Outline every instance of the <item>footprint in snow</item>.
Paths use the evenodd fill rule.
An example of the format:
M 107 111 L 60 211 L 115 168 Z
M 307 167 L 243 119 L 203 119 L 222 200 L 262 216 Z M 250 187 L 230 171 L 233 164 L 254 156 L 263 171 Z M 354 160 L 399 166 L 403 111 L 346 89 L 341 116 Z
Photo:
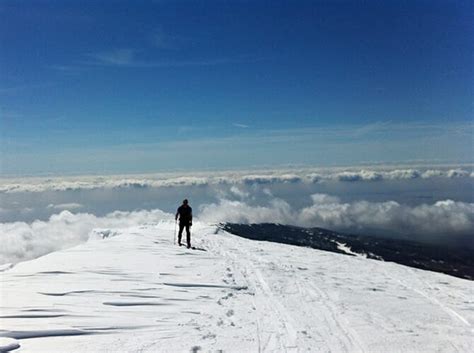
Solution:
M 216 335 L 212 333 L 209 333 L 201 337 L 204 339 L 212 339 L 216 337 Z

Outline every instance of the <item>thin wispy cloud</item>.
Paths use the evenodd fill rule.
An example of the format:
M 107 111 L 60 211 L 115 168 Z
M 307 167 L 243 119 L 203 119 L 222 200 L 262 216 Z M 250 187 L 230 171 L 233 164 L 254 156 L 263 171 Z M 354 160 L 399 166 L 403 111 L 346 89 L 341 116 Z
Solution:
M 346 138 L 347 141 L 354 138 L 374 136 L 379 133 L 390 133 L 390 138 L 402 134 L 405 138 L 412 137 L 420 138 L 422 137 L 451 135 L 462 132 L 471 135 L 474 131 L 474 124 L 467 122 L 439 123 L 427 123 L 418 121 L 399 123 L 388 121 L 382 122 L 369 123 L 364 125 L 352 124 L 329 125 L 319 126 L 310 126 L 303 128 L 273 129 L 268 130 L 266 129 L 261 131 L 262 135 L 283 138 L 291 136 L 313 138 L 317 137 L 326 139 L 333 138 Z
M 68 147 L 60 153 L 49 151 L 39 159 L 36 153 L 24 151 L 20 158 L 13 158 L 17 154 L 3 156 L 3 174 L 15 174 L 19 170 L 35 170 L 48 163 L 61 161 L 63 172 L 87 172 L 91 166 L 106 165 L 112 172 L 119 172 L 128 168 L 128 172 L 155 171 L 181 167 L 180 156 L 183 149 L 187 151 L 187 169 L 200 169 L 204 166 L 214 168 L 262 166 L 282 166 L 281 160 L 287 160 L 298 165 L 324 165 L 328 166 L 353 164 L 394 163 L 413 161 L 453 163 L 472 162 L 472 155 L 467 148 L 473 144 L 469 135 L 462 136 L 452 131 L 454 127 L 467 129 L 471 124 L 458 123 L 434 124 L 392 124 L 382 135 L 370 133 L 362 137 L 354 137 L 353 132 L 355 125 L 349 125 L 272 130 L 248 128 L 226 129 L 231 134 L 219 134 L 217 130 L 207 131 L 184 129 L 159 140 L 147 138 L 137 139 L 121 134 L 116 136 L 124 136 L 105 146 L 100 145 L 101 135 L 96 131 L 90 131 L 82 136 L 95 143 L 84 146 L 83 139 L 70 140 Z M 140 165 L 137 169 L 137 156 L 140 156 Z M 249 157 L 243 160 L 243 154 Z
M 393 125 L 394 124 L 390 121 L 378 121 L 373 123 L 367 124 L 356 129 L 353 132 L 354 137 L 361 137 L 365 135 L 377 132 L 389 130 Z
M 159 49 L 166 50 L 174 50 L 182 48 L 186 43 L 190 42 L 190 39 L 183 37 L 184 36 L 171 35 L 160 29 L 155 29 L 157 30 L 152 31 L 149 37 L 149 41 L 152 47 Z
M 6 108 L 20 111 L 24 117 L 2 117 L 1 138 L 31 144 L 30 150 L 13 148 L 11 143 L 3 143 L 1 174 L 81 173 L 91 171 L 132 172 L 165 170 L 184 167 L 179 156 L 186 147 L 186 168 L 237 168 L 294 164 L 334 166 L 355 163 L 395 162 L 419 159 L 458 162 L 472 162 L 472 100 L 468 92 L 470 68 L 469 6 L 438 6 L 428 14 L 416 5 L 383 7 L 366 2 L 361 6 L 339 8 L 343 21 L 333 17 L 334 5 L 318 1 L 318 19 L 308 8 L 308 4 L 284 2 L 265 7 L 249 1 L 243 6 L 208 1 L 193 5 L 175 1 L 146 1 L 136 5 L 113 2 L 88 2 L 83 7 L 69 1 L 60 6 L 45 6 L 44 2 L 30 1 L 29 12 L 18 6 L 2 6 L 7 21 L 0 21 L 0 27 L 9 50 L 2 51 L 0 66 L 6 74 L 0 82 L 0 95 Z M 424 50 L 409 45 L 403 52 L 392 51 L 391 46 L 359 47 L 355 60 L 339 60 L 354 54 L 354 44 L 362 37 L 373 43 L 386 36 L 401 44 L 407 39 L 424 44 Z M 424 26 L 404 22 L 403 31 L 394 31 L 393 25 L 381 22 L 375 32 L 363 23 L 377 20 L 382 15 L 402 18 L 408 10 L 418 14 Z M 425 52 L 435 52 L 439 65 L 432 65 Z M 232 21 L 237 12 L 253 14 L 240 21 Z M 54 87 L 20 87 L 54 81 Z M 439 31 L 438 16 L 445 18 L 443 31 Z M 455 58 L 450 47 L 453 42 L 459 43 Z M 66 116 L 60 123 L 49 119 L 57 116 Z M 444 77 L 443 85 L 432 85 Z M 114 90 L 106 87 L 112 81 Z
M 0 94 L 14 94 L 22 92 L 27 90 L 34 89 L 41 89 L 50 87 L 54 85 L 54 83 L 52 82 L 43 82 L 41 83 L 37 83 L 25 84 L 7 87 L 0 87 Z
M 100 64 L 108 66 L 128 66 L 136 64 L 135 57 L 135 50 L 131 49 L 115 49 L 115 50 L 96 53 L 88 54 L 87 56 L 92 59 L 93 59 L 92 64 Z
M 50 204 L 46 207 L 49 209 L 60 210 L 74 210 L 79 209 L 85 207 L 81 204 L 77 203 L 66 203 L 62 204 Z
M 169 42 L 168 38 L 164 33 L 164 32 L 160 30 L 155 30 L 151 35 L 151 42 L 154 47 L 161 48 L 168 48 L 169 46 Z
M 78 65 L 48 65 L 47 68 L 60 72 L 67 75 L 75 75 L 80 73 L 84 71 L 86 69 L 85 68 Z
M 233 123 L 232 125 L 235 127 L 242 128 L 244 129 L 249 128 L 249 125 L 238 123 Z
M 85 67 L 98 66 L 132 68 L 158 68 L 181 67 L 212 66 L 218 65 L 250 63 L 259 61 L 262 59 L 246 55 L 232 57 L 212 58 L 199 58 L 188 60 L 154 60 L 147 61 L 139 59 L 137 55 L 138 51 L 134 49 L 128 48 L 126 49 L 117 49 L 94 53 L 89 53 L 85 54 L 86 60 L 81 61 L 78 65 Z M 61 66 L 66 68 L 69 66 Z

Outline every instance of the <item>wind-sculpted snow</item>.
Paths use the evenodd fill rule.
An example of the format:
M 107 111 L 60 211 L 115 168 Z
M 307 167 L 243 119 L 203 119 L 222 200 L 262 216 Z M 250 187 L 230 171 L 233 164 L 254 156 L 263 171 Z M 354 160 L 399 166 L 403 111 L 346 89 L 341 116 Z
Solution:
M 473 178 L 472 166 L 458 168 L 446 167 L 395 168 L 383 167 L 361 168 L 353 167 L 341 168 L 309 168 L 285 170 L 246 171 L 238 172 L 205 172 L 181 174 L 168 174 L 130 175 L 59 177 L 37 178 L 8 178 L 0 179 L 0 193 L 89 190 L 102 189 L 125 189 L 162 188 L 192 186 L 201 186 L 233 184 L 258 185 L 288 183 L 314 183 L 328 181 L 351 182 L 375 182 L 385 180 L 403 180 L 441 178 Z
M 0 352 L 7 352 L 15 350 L 19 348 L 20 347 L 19 343 L 15 339 L 7 337 L 0 337 Z
M 305 352 L 471 352 L 474 315 L 472 295 L 474 282 L 385 262 L 281 244 L 244 239 L 227 233 L 212 225 L 196 222 L 193 227 L 193 244 L 206 251 L 188 250 L 173 244 L 174 221 L 143 224 L 129 228 L 102 228 L 115 236 L 96 240 L 31 261 L 20 263 L 1 274 L 2 308 L 0 324 L 0 350 L 19 349 L 26 352 Z

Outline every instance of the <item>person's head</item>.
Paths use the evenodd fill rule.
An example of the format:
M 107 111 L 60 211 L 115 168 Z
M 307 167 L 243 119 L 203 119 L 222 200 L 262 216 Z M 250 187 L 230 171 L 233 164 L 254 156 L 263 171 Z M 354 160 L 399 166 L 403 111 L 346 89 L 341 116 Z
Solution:
M 183 200 L 183 205 L 188 205 L 188 200 L 186 199 Z

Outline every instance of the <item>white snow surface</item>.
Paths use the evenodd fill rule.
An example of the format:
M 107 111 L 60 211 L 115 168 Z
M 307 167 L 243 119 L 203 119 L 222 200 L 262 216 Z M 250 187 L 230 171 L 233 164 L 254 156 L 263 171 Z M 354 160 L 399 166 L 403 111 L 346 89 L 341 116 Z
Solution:
M 193 244 L 198 249 L 190 250 L 173 244 L 174 222 L 163 221 L 130 228 L 99 229 L 88 243 L 5 268 L 1 271 L 0 306 L 0 351 L 31 352 L 338 352 L 470 352 L 474 344 L 474 282 L 436 273 L 414 269 L 396 264 L 281 244 L 248 240 L 221 231 L 214 225 L 197 222 L 193 227 Z

